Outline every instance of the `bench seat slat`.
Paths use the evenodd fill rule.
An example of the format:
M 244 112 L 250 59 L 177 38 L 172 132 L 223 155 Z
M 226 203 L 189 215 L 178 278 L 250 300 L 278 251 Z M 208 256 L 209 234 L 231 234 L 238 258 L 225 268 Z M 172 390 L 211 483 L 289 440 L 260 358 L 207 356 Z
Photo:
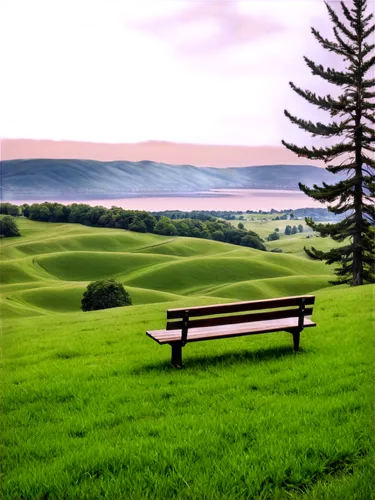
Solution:
M 294 318 L 289 318 L 245 323 L 230 325 L 215 326 L 202 328 L 191 328 L 188 332 L 187 342 L 199 341 L 253 334 L 273 332 L 274 331 L 280 331 L 298 328 L 298 317 Z M 154 330 L 152 331 L 147 331 L 146 334 L 160 344 L 167 344 L 173 342 L 177 342 L 181 340 L 181 330 Z M 305 317 L 303 327 L 313 327 L 317 325 L 310 319 Z

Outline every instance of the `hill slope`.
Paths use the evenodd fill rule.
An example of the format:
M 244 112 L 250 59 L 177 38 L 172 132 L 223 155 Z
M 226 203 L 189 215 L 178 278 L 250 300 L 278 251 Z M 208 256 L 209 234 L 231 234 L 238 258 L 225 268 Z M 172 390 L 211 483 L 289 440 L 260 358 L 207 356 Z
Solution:
M 58 312 L 79 311 L 81 297 L 89 281 L 111 277 L 122 281 L 130 291 L 134 304 L 169 301 L 184 296 L 192 305 L 200 297 L 212 302 L 229 299 L 251 299 L 279 293 L 292 294 L 297 285 L 298 293 L 307 293 L 321 286 L 327 286 L 332 276 L 329 268 L 323 263 L 289 255 L 281 255 L 209 240 L 138 233 L 121 230 L 90 227 L 76 224 L 42 223 L 19 218 L 22 237 L 3 239 L 1 249 L 0 276 L 0 306 L 4 317 L 38 315 Z M 265 286 L 264 293 L 259 289 Z
M 88 160 L 60 159 L 33 159 L 29 160 L 11 160 L 1 162 L 2 197 L 9 200 L 27 196 L 37 199 L 53 195 L 56 199 L 103 196 L 118 196 L 132 193 L 195 192 L 217 189 L 244 188 L 298 190 L 298 181 L 308 185 L 325 182 L 332 182 L 334 176 L 324 169 L 311 166 L 281 165 L 234 168 L 210 168 L 187 165 L 178 166 L 147 161 L 135 162 L 122 161 L 104 162 Z M 335 175 L 335 182 L 340 179 Z

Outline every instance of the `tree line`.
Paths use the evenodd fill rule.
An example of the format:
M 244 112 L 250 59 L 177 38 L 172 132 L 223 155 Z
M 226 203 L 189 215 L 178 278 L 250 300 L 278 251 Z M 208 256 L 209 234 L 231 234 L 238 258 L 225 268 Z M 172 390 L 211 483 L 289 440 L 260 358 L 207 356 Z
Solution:
M 206 221 L 191 218 L 173 219 L 166 216 L 155 216 L 146 211 L 126 210 L 119 207 L 106 208 L 102 206 L 93 206 L 75 203 L 66 206 L 56 202 L 43 202 L 45 203 L 24 204 L 19 207 L 15 206 L 19 215 L 22 215 L 32 220 L 45 222 L 76 223 L 91 226 L 123 229 L 143 233 L 153 233 L 168 236 L 184 236 L 214 240 L 257 249 L 265 251 L 264 240 L 255 232 L 233 227 L 229 222 L 212 218 Z
M 245 220 L 245 215 L 263 215 L 272 216 L 273 220 L 283 220 L 303 218 L 307 217 L 312 218 L 315 220 L 328 219 L 342 220 L 345 216 L 329 212 L 327 208 L 321 208 L 311 207 L 313 208 L 285 209 L 276 210 L 272 208 L 270 211 L 260 210 L 232 211 L 224 210 L 196 210 L 188 212 L 177 210 L 153 211 L 149 213 L 155 216 L 166 216 L 172 219 L 176 219 L 189 218 L 202 220 L 204 221 L 219 218 L 227 220 Z
M 245 220 L 244 215 L 275 215 L 277 220 L 284 220 L 288 219 L 288 216 L 292 218 L 294 217 L 292 209 L 278 211 L 272 208 L 271 211 L 255 210 L 239 211 L 217 210 L 196 210 L 188 212 L 177 210 L 171 210 L 152 212 L 152 215 L 159 216 L 166 216 L 173 219 L 189 218 L 203 220 L 212 220 L 218 218 L 229 220 L 236 220 L 238 216 L 239 220 Z

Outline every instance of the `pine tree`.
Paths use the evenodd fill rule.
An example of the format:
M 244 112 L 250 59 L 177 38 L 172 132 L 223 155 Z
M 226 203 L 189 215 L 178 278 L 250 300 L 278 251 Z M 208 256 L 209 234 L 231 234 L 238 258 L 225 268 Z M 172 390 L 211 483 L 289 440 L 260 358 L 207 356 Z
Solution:
M 315 160 L 323 160 L 328 171 L 334 174 L 342 174 L 345 179 L 330 185 L 324 182 L 322 186 L 313 185 L 312 188 L 300 183 L 299 188 L 310 197 L 323 203 L 329 204 L 328 210 L 336 214 L 345 214 L 345 218 L 340 222 L 332 224 L 320 224 L 307 217 L 306 223 L 323 237 L 329 236 L 337 242 L 344 242 L 343 246 L 324 252 L 313 247 L 305 250 L 310 257 L 322 260 L 329 264 L 336 264 L 335 272 L 337 279 L 334 284 L 346 283 L 356 286 L 375 281 L 374 265 L 375 259 L 375 238 L 374 227 L 375 219 L 374 198 L 375 194 L 374 131 L 375 87 L 374 69 L 375 65 L 374 44 L 370 42 L 369 36 L 374 34 L 375 26 L 372 21 L 373 14 L 367 12 L 367 0 L 353 0 L 351 9 L 344 2 L 340 2 L 342 12 L 341 16 L 325 1 L 328 13 L 333 25 L 334 40 L 330 41 L 322 36 L 316 29 L 312 28 L 312 33 L 323 48 L 340 56 L 345 64 L 345 70 L 325 68 L 304 56 L 305 62 L 313 74 L 340 88 L 340 94 L 337 98 L 330 95 L 322 97 L 308 90 L 303 90 L 290 82 L 291 88 L 308 102 L 329 113 L 332 120 L 329 124 L 315 123 L 297 118 L 285 110 L 285 114 L 293 124 L 310 133 L 313 137 L 338 138 L 338 143 L 328 147 L 302 147 L 282 141 L 285 146 L 299 156 Z

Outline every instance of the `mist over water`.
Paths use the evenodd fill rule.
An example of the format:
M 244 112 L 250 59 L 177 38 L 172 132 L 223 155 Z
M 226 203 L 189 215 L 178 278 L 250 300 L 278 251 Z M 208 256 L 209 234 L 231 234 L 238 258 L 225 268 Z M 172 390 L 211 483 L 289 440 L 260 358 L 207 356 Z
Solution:
M 151 195 L 136 195 L 123 198 L 108 198 L 77 200 L 58 200 L 47 196 L 42 200 L 16 200 L 16 204 L 50 201 L 57 201 L 67 205 L 73 203 L 85 203 L 93 206 L 98 205 L 106 207 L 116 206 L 126 209 L 153 211 L 176 210 L 188 211 L 197 210 L 218 210 L 235 211 L 258 210 L 268 211 L 272 208 L 276 210 L 319 207 L 323 208 L 325 205 L 313 200 L 300 191 L 245 189 L 223 189 L 182 195 L 168 194 L 149 196 Z

